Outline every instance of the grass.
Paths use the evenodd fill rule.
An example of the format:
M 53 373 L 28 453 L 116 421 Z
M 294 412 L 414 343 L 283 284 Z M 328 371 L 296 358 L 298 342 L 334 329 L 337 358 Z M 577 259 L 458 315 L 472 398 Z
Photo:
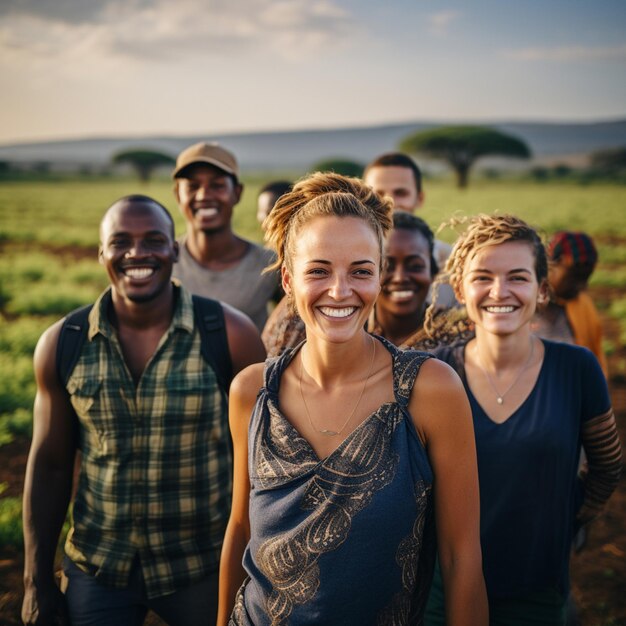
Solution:
M 420 214 L 433 228 L 455 215 L 470 215 L 482 212 L 515 213 L 548 235 L 558 230 L 582 230 L 594 236 L 607 237 L 620 232 L 626 237 L 626 187 L 601 184 L 590 186 L 582 186 L 571 183 L 551 183 L 547 185 L 515 180 L 483 181 L 479 180 L 466 190 L 459 190 L 441 181 L 427 181 L 425 204 Z M 446 230 L 440 233 L 440 238 L 450 242 L 454 240 L 454 232 Z
M 18 548 L 22 546 L 23 540 L 21 518 L 22 508 L 21 499 L 14 497 L 0 497 L 0 545 L 7 546 L 12 546 Z M 0 492 L 1 495 L 4 488 Z M 4 486 L 0 484 L 0 487 Z
M 93 301 L 108 282 L 103 268 L 96 262 L 99 222 L 106 208 L 119 197 L 133 193 L 150 195 L 165 205 L 172 213 L 180 234 L 185 226 L 175 201 L 172 182 L 164 177 L 143 186 L 133 179 L 99 179 L 37 182 L 29 181 L 0 183 L 0 309 L 3 314 L 0 318 L 0 443 L 15 433 L 24 432 L 24 423 L 29 419 L 34 391 L 32 353 L 41 332 L 55 320 L 82 304 Z M 626 246 L 614 244 L 618 237 L 626 238 L 626 186 L 601 183 L 584 186 L 571 182 L 539 183 L 516 179 L 475 179 L 468 190 L 459 190 L 447 179 L 428 179 L 425 185 L 426 201 L 420 213 L 434 227 L 453 215 L 469 215 L 481 212 L 513 212 L 540 228 L 546 235 L 563 228 L 587 231 L 595 237 L 600 253 L 600 265 L 592 277 L 591 285 L 619 289 L 626 287 Z M 244 179 L 244 194 L 234 213 L 234 230 L 245 237 L 261 242 L 261 230 L 256 221 L 256 198 L 259 189 L 267 180 L 261 173 Z M 622 341 L 626 341 L 626 314 L 624 300 L 604 304 L 609 314 L 619 320 L 622 328 Z M 441 238 L 452 241 L 454 233 L 448 229 L 440 234 Z M 610 345 L 612 352 L 619 347 Z
M 178 233 L 184 232 L 184 221 L 178 209 L 173 192 L 173 185 L 170 180 L 158 179 L 143 185 L 132 179 L 104 180 L 87 182 L 76 181 L 54 182 L 12 182 L 0 183 L 0 242 L 9 242 L 27 244 L 43 243 L 47 246 L 60 246 L 97 247 L 99 222 L 105 210 L 120 197 L 130 194 L 139 193 L 151 196 L 163 204 L 173 215 Z M 263 182 L 260 178 L 247 181 L 242 201 L 235 211 L 234 224 L 237 231 L 245 237 L 260 241 L 261 233 L 255 218 L 256 210 L 255 206 L 257 192 Z
M 162 178 L 144 186 L 132 179 L 103 179 L 84 181 L 0 182 L 0 375 L 0 447 L 19 436 L 29 437 L 32 427 L 32 409 L 35 387 L 32 369 L 32 355 L 40 335 L 54 321 L 81 304 L 92 301 L 108 282 L 103 269 L 97 262 L 98 224 L 106 208 L 119 197 L 133 193 L 150 195 L 165 205 L 172 213 L 179 235 L 185 229 L 173 195 L 171 181 Z M 584 186 L 569 182 L 536 183 L 518 180 L 472 180 L 469 190 L 459 191 L 450 180 L 430 180 L 425 181 L 426 201 L 420 214 L 434 229 L 451 216 L 497 211 L 514 213 L 540 228 L 547 236 L 560 229 L 583 230 L 595 237 L 601 262 L 590 282 L 594 286 L 621 290 L 624 295 L 607 304 L 606 313 L 620 322 L 622 345 L 626 342 L 626 186 L 600 183 Z M 267 178 L 260 174 L 245 179 L 246 186 L 241 203 L 234 210 L 234 228 L 237 234 L 261 242 L 261 231 L 256 221 L 256 194 Z M 22 544 L 21 498 L 2 496 L 4 489 L 0 483 L 0 545 L 20 548 Z M 607 607 L 602 607 L 603 625 L 616 624 Z M 618 359 L 615 366 L 619 375 L 626 375 L 626 360 Z M 447 229 L 438 236 L 452 242 L 455 233 Z M 613 353 L 621 348 L 613 342 L 606 343 Z

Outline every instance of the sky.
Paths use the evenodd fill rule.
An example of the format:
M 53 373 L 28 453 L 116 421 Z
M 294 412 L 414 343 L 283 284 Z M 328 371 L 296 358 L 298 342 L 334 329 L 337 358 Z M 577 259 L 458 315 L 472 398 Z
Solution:
M 215 0 L 0 0 L 0 143 L 60 139 L 154 135 L 188 135 L 362 126 L 415 121 L 596 121 L 626 117 L 626 1 L 617 0 Z

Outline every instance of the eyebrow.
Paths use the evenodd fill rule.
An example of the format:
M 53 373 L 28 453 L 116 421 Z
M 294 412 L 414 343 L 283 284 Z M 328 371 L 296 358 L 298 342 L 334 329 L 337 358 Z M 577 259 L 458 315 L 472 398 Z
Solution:
M 312 259 L 306 262 L 308 264 L 317 264 L 332 265 L 331 261 L 323 259 Z M 370 264 L 375 265 L 375 261 L 368 259 L 363 260 L 358 260 L 351 263 L 350 265 L 359 265 Z
M 142 234 L 142 237 L 158 235 L 167 237 L 167 233 L 161 230 L 156 229 L 152 230 L 146 232 Z M 116 231 L 109 234 L 108 239 L 113 237 L 128 236 L 133 236 L 129 231 Z
M 533 272 L 526 268 L 515 268 L 508 271 L 507 274 L 522 273 L 532 274 Z M 476 268 L 468 272 L 469 274 L 478 273 L 488 273 L 490 274 L 495 272 L 485 268 Z

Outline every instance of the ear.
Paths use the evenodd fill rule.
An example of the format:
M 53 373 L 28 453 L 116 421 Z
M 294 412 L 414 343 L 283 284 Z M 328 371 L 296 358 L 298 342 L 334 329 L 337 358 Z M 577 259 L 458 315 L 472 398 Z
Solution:
M 176 178 L 174 183 L 173 190 L 173 194 L 178 204 L 180 204 L 179 186 L 179 182 Z
M 292 293 L 291 276 L 288 270 L 284 264 L 281 267 L 281 280 L 282 288 L 285 294 L 288 298 L 292 298 Z
M 241 183 L 237 183 L 233 189 L 233 193 L 235 197 L 235 204 L 239 203 L 240 200 L 244 189 L 244 185 Z
M 539 286 L 538 293 L 537 301 L 539 305 L 545 305 L 549 300 L 549 286 L 548 281 L 544 279 Z
M 174 258 L 174 262 L 178 262 L 179 258 L 180 248 L 178 240 L 174 240 L 173 243 Z
M 460 304 L 465 305 L 465 300 L 463 292 L 462 285 L 458 285 L 452 286 L 453 292 L 456 299 Z
M 103 252 L 103 248 L 101 244 L 98 249 L 98 262 L 102 265 L 104 265 Z
M 425 197 L 425 194 L 423 190 L 419 192 L 418 193 L 418 202 L 416 207 L 414 208 L 418 209 L 423 205 Z

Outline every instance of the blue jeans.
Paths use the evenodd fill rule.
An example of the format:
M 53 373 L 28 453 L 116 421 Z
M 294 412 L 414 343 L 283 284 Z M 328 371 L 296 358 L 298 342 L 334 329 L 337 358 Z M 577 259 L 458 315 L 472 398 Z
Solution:
M 153 611 L 170 626 L 214 626 L 216 621 L 218 581 L 218 571 L 213 573 L 198 583 L 169 595 L 151 599 L 147 598 L 143 577 L 138 558 L 132 565 L 128 586 L 122 589 L 105 586 L 94 577 L 81 570 L 66 556 L 63 569 L 68 582 L 65 594 L 70 620 L 72 626 L 141 626 L 149 609 Z

